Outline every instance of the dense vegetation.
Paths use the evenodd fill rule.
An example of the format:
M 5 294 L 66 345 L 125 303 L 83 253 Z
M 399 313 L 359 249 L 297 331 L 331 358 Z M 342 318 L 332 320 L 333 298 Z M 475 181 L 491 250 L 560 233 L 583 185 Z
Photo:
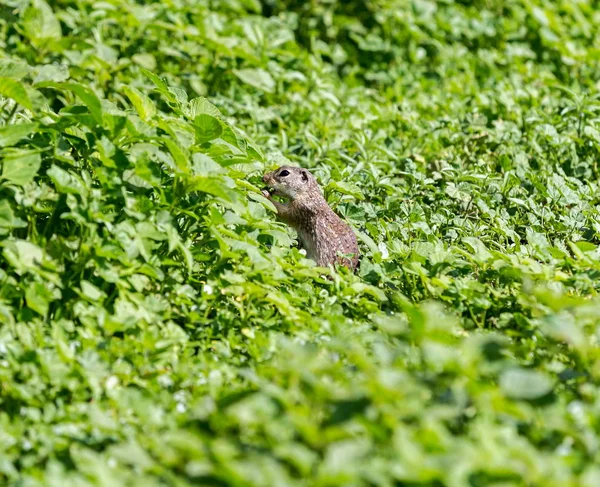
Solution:
M 267 486 L 599 486 L 600 482 L 600 222 L 598 177 L 600 173 L 600 3 L 596 0 L 282 0 L 164 0 L 160 2 L 125 0 L 3 0 L 0 13 L 0 484 L 18 486 Z M 321 182 L 330 205 L 357 229 L 363 256 L 358 274 L 317 268 L 296 248 L 293 232 L 275 220 L 272 206 L 260 193 L 262 173 L 286 162 L 310 168 Z

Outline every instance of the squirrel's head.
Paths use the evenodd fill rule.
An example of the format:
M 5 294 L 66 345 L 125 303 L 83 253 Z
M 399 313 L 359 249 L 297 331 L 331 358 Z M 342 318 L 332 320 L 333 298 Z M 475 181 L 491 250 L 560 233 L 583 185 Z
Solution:
M 272 191 L 272 193 L 278 196 L 286 197 L 293 200 L 305 193 L 315 192 L 313 191 L 319 188 L 316 179 L 306 169 L 288 166 L 281 166 L 281 167 L 264 175 L 263 180 Z

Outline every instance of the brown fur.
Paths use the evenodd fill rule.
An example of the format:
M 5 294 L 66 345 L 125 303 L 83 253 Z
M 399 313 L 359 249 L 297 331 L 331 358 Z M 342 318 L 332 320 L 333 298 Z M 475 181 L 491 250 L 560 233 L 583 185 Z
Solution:
M 296 230 L 300 244 L 306 251 L 308 257 L 316 261 L 318 265 L 341 264 L 355 271 L 359 258 L 359 252 L 356 237 L 352 229 L 335 214 L 328 205 L 322 194 L 316 179 L 305 169 L 286 166 L 282 166 L 276 170 L 264 175 L 263 179 L 271 191 L 263 191 L 264 195 L 275 205 L 279 219 L 289 225 Z M 286 198 L 287 203 L 281 203 L 272 198 L 272 194 Z

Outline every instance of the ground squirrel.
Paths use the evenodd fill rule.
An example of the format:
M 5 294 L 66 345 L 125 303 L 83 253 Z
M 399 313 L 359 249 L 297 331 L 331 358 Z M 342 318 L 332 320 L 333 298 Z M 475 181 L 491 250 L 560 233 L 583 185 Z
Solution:
M 282 166 L 276 170 L 265 174 L 263 179 L 269 188 L 263 190 L 263 194 L 276 206 L 278 218 L 296 230 L 300 244 L 306 251 L 308 257 L 316 261 L 319 266 L 325 266 L 336 263 L 343 265 L 355 271 L 359 258 L 359 253 L 356 236 L 353 231 L 328 205 L 314 176 L 305 169 L 287 166 Z M 282 203 L 272 198 L 273 195 L 283 197 L 288 202 Z

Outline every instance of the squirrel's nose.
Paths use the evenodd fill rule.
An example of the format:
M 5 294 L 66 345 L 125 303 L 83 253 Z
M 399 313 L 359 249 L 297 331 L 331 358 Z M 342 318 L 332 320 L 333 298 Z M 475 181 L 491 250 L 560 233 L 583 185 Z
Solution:
M 267 175 L 266 173 L 263 177 L 263 182 L 267 182 Z

